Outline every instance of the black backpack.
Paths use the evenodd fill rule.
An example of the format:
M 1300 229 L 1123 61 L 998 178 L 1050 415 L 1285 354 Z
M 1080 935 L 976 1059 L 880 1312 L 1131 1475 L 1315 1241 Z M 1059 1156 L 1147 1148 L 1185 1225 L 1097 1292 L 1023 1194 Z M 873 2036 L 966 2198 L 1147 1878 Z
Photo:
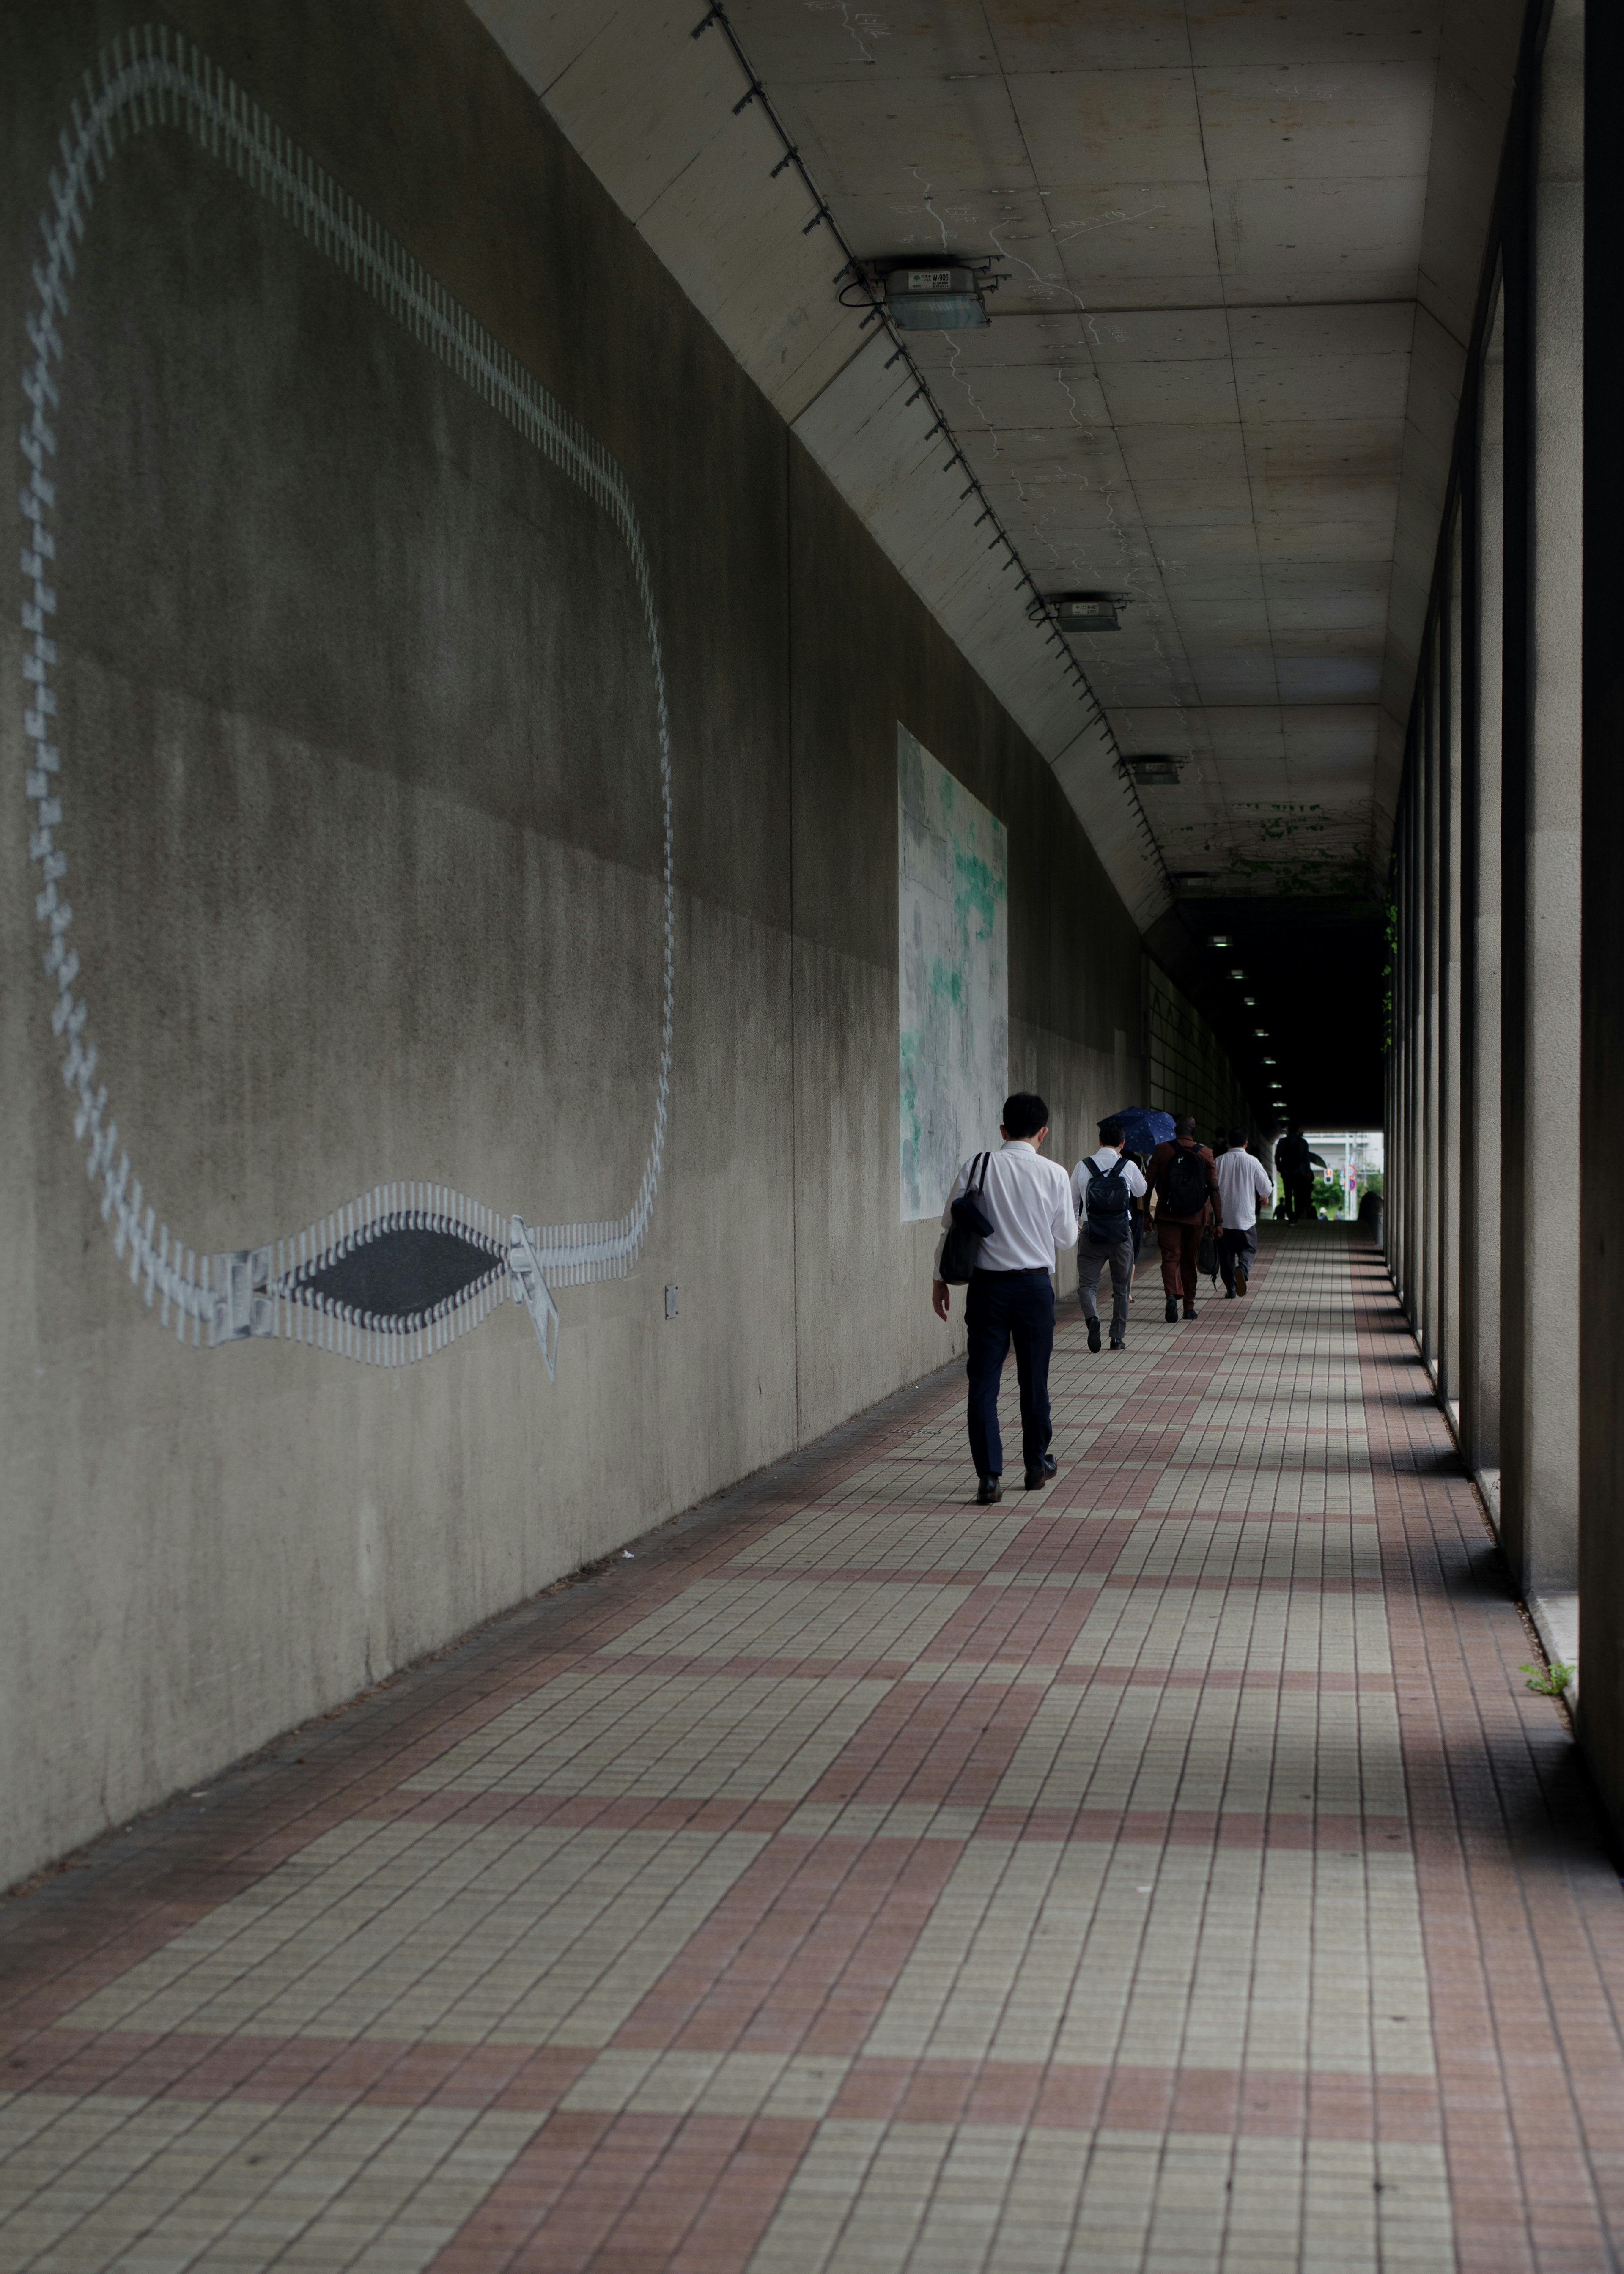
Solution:
M 984 1153 L 973 1171 L 965 1193 L 950 1204 L 952 1221 L 944 1244 L 938 1276 L 948 1284 L 966 1284 L 976 1269 L 983 1241 L 995 1228 L 982 1204 L 989 1155 Z
M 1177 1147 L 1164 1170 L 1161 1193 L 1161 1205 L 1169 1216 L 1192 1217 L 1203 1213 L 1208 1199 L 1207 1168 L 1197 1146 Z
M 1100 1245 L 1115 1244 L 1128 1236 L 1130 1195 L 1123 1176 L 1124 1160 L 1119 1156 L 1109 1171 L 1102 1171 L 1091 1163 L 1085 1194 L 1086 1227 L 1090 1239 Z

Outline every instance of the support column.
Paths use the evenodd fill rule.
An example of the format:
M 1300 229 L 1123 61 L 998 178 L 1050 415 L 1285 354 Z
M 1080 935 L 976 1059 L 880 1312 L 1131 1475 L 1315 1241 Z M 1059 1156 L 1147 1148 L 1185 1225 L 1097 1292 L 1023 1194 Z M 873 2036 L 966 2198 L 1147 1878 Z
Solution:
M 1384 1164 L 1383 1254 L 1387 1271 L 1402 1294 L 1403 1262 L 1402 1213 L 1404 1192 L 1402 1153 L 1402 1094 L 1403 1034 L 1402 1012 L 1404 944 L 1397 914 L 1402 907 L 1404 855 L 1403 799 L 1401 792 L 1395 812 L 1393 846 L 1389 869 L 1387 917 L 1387 942 L 1385 1015 L 1387 1031 L 1384 1065 Z
M 1420 1088 L 1418 1103 L 1419 1306 L 1416 1322 L 1423 1359 L 1437 1384 L 1440 1118 L 1440 984 L 1441 892 L 1439 777 L 1439 644 L 1435 628 L 1425 644 L 1419 741 L 1421 842 L 1419 888 L 1421 899 Z
M 1479 380 L 1477 448 L 1463 491 L 1462 558 L 1467 596 L 1462 609 L 1462 997 L 1461 1442 L 1498 1527 L 1500 1507 L 1500 1191 L 1505 1172 L 1500 1091 L 1500 698 L 1504 531 L 1503 514 L 1505 352 L 1503 314 L 1497 303 Z
M 1514 821 L 1522 826 L 1521 925 L 1506 939 L 1506 957 L 1520 966 L 1518 989 L 1507 988 L 1507 1054 L 1518 1023 L 1520 1148 L 1507 1171 L 1520 1188 L 1520 1269 L 1507 1269 L 1501 1358 L 1506 1456 L 1501 1472 L 1502 1543 L 1530 1608 L 1577 1589 L 1579 1235 L 1572 1105 L 1580 1088 L 1580 859 L 1583 463 L 1583 0 L 1556 0 L 1542 62 L 1530 204 L 1525 734 L 1519 799 L 1507 796 L 1505 853 L 1509 871 Z
M 1460 1216 L 1462 1179 L 1462 1142 L 1461 764 L 1461 662 L 1462 576 L 1461 523 L 1458 508 L 1452 516 L 1447 549 L 1447 581 L 1438 637 L 1440 702 L 1438 736 L 1440 785 L 1440 1106 L 1437 1379 L 1440 1399 L 1457 1430 L 1460 1418 Z
M 1415 1102 L 1417 1065 L 1417 1039 L 1416 1016 L 1417 903 L 1414 886 L 1417 834 L 1417 804 L 1414 780 L 1413 736 L 1402 801 L 1403 855 L 1400 869 L 1398 927 L 1401 947 L 1401 983 L 1395 1005 L 1395 1032 L 1400 1056 L 1400 1151 L 1402 1176 L 1402 1241 L 1399 1288 L 1401 1300 L 1412 1328 L 1417 1321 Z
M 1387 972 L 1384 1206 L 1384 1254 L 1387 1268 L 1402 1299 L 1404 1266 L 1403 1211 L 1406 1194 L 1403 1143 L 1404 1032 L 1402 1013 L 1405 944 L 1401 920 L 1403 895 L 1405 830 L 1403 798 L 1401 792 L 1395 816 L 1394 849 L 1389 874 L 1388 960 Z
M 1624 425 L 1617 413 L 1619 374 L 1624 353 L 1624 296 L 1618 215 L 1624 207 L 1624 143 L 1616 124 L 1617 89 L 1624 81 L 1624 10 L 1598 9 L 1590 27 L 1588 65 L 1589 162 L 1586 170 L 1585 392 L 1586 395 L 1583 1013 L 1583 1053 L 1579 1187 L 1589 1190 L 1608 1174 L 1624 1126 L 1624 892 L 1620 890 L 1620 847 L 1624 845 Z M 1619 1241 L 1613 1225 L 1590 1225 L 1582 1249 L 1579 1732 L 1590 1769 L 1620 1842 L 1624 1844 L 1624 1318 L 1619 1300 Z

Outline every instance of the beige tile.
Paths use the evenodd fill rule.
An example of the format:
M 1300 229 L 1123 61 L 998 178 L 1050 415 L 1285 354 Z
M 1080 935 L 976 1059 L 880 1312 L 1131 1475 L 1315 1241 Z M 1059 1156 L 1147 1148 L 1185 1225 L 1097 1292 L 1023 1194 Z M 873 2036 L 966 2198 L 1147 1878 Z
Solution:
M 358 1822 L 330 1834 L 72 2010 L 69 2027 L 354 2038 L 365 2035 L 455 2042 L 592 2045 L 605 2044 L 764 1844 L 756 1834 L 544 1827 L 510 1829 Z
M 913 1657 L 927 1645 L 966 1600 L 966 1585 L 843 1581 L 827 1584 L 816 1578 L 722 1577 L 702 1588 L 691 1588 L 604 1646 L 607 1654 L 882 1660 Z
M 867 2054 L 898 2058 L 1259 2068 L 1432 2074 L 1426 1984 L 1411 1859 L 1306 1850 L 976 1840 L 955 1868 L 865 2045 Z M 1412 2020 L 1379 2030 L 1375 2016 L 1402 2013 Z
M 1097 2274 L 1103 2268 L 1180 2274 L 1207 2265 L 1222 2274 L 1342 2267 L 1370 2274 L 1397 2262 L 1441 2274 L 1454 2263 L 1448 2192 L 1440 2150 L 1432 2146 L 1374 2149 L 1367 2142 L 1304 2142 L 1215 2135 L 826 2120 L 821 2125 L 749 2266 L 749 2274 L 878 2274 L 963 2268 L 989 2274 Z M 1411 2234 L 1436 2255 L 1392 2258 Z
M 624 1668 L 553 1683 L 515 1704 L 407 1781 L 410 1789 L 669 1796 L 687 1794 L 801 1798 L 861 1726 L 890 1685 L 872 1680 L 744 1678 L 644 1673 L 630 1660 Z
M 361 2248 L 399 2274 L 417 2274 L 467 2218 L 545 2120 L 538 2112 L 271 2105 L 235 2100 L 214 2105 L 117 2097 L 94 2103 L 89 2120 L 97 2135 L 117 2141 L 125 2166 L 143 2171 L 139 2187 L 111 2167 L 94 2188 L 75 2182 L 78 2164 L 69 2161 L 30 2195 L 26 2223 L 10 2218 L 0 2239 L 0 2266 L 135 2270 L 191 2266 L 267 2268 L 274 2263 L 329 2269 L 350 2265 Z M 16 2138 L 61 2135 L 64 2154 L 83 2133 L 85 2104 L 42 2094 L 0 2105 L 0 2160 Z

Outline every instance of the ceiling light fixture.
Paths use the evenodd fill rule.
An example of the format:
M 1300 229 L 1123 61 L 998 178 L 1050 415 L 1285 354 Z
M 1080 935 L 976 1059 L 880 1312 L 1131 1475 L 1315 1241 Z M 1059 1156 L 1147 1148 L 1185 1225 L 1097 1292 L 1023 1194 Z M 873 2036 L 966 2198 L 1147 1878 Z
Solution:
M 1077 634 L 1114 631 L 1119 628 L 1117 612 L 1132 596 L 1105 591 L 1065 591 L 1041 595 L 1029 606 L 1028 614 L 1034 622 L 1049 621 L 1064 632 Z
M 1229 936 L 1222 935 L 1214 935 L 1210 937 L 1209 945 L 1215 949 L 1227 949 L 1232 945 L 1232 941 Z
M 900 332 L 944 331 L 987 328 L 990 321 L 983 296 L 1003 281 L 987 260 L 975 261 L 950 256 L 932 264 L 892 256 L 859 264 L 865 279 L 883 294 L 886 315 Z
M 1167 755 L 1134 754 L 1123 757 L 1118 762 L 1119 768 L 1127 773 L 1138 787 L 1177 787 L 1182 779 L 1183 761 L 1177 757 Z

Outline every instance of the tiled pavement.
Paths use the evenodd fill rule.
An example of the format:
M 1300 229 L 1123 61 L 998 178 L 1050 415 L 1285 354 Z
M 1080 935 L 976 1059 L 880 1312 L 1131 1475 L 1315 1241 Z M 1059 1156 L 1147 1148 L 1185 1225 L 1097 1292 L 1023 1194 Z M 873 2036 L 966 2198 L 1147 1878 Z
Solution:
M 1558 1709 L 1521 1686 L 1530 1645 L 1375 1254 L 1332 1229 L 1269 1231 L 1252 1296 L 1169 1329 L 1146 1287 L 1125 1356 L 1089 1357 L 1071 1313 L 1056 1354 L 1058 1485 L 985 1512 L 970 1505 L 957 1379 L 941 1377 L 644 1543 L 635 1559 L 540 1602 L 97 1850 L 0 1915 L 0 2269 L 538 2269 L 625 2274 L 995 2274 L 1613 2268 L 1624 2235 L 1624 1909 Z

